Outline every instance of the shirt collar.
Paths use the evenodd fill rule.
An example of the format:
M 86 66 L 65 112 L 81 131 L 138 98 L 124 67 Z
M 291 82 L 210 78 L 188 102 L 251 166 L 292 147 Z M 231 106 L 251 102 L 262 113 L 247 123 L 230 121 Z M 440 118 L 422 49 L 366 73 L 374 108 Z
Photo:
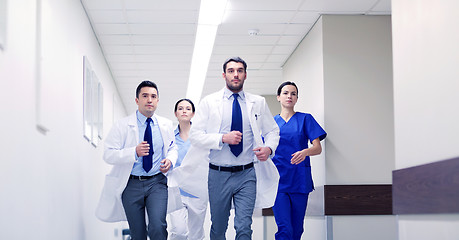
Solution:
M 179 130 L 179 125 L 177 125 L 176 129 L 174 131 L 175 136 L 176 136 L 180 133 Z
M 232 95 L 233 94 L 235 94 L 226 87 L 224 89 L 224 98 L 230 99 Z M 245 94 L 243 90 L 242 89 L 239 93 L 238 91 L 239 96 L 242 101 L 245 101 Z
M 137 110 L 136 113 L 137 117 L 137 121 L 142 124 L 142 125 L 146 123 L 147 117 L 145 116 Z M 151 118 L 153 123 L 153 125 L 157 124 L 157 122 L 154 114 Z

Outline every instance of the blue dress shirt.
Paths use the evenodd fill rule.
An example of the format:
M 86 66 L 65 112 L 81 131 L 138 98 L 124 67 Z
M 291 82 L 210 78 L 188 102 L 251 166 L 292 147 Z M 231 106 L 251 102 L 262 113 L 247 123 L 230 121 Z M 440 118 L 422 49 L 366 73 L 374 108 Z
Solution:
M 153 144 L 153 152 L 154 150 L 153 159 L 153 163 L 152 167 L 148 173 L 143 168 L 143 157 L 139 157 L 136 152 L 136 161 L 131 172 L 132 175 L 141 176 L 152 176 L 160 172 L 161 159 L 164 159 L 163 150 L 163 142 L 160 130 L 158 124 L 157 120 L 154 115 L 150 118 L 152 119 L 151 125 Z M 147 117 L 142 114 L 138 111 L 136 113 L 137 117 L 137 121 L 139 132 L 139 143 L 143 141 L 146 128 L 146 121 Z

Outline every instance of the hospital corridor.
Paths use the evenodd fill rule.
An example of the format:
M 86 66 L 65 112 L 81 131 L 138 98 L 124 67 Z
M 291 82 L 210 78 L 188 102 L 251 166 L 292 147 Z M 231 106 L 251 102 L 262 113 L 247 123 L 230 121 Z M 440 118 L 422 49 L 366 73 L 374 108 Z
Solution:
M 125 188 L 132 179 L 158 181 L 166 187 L 161 196 L 186 190 L 192 182 L 174 182 L 173 174 L 190 175 L 186 170 L 174 172 L 175 158 L 183 159 L 187 153 L 175 148 L 182 126 L 190 127 L 191 148 L 207 144 L 208 153 L 196 167 L 205 172 L 205 184 L 191 186 L 200 187 L 207 195 L 189 196 L 205 200 L 204 239 L 210 239 L 212 221 L 207 198 L 217 191 L 208 186 L 222 180 L 218 176 L 207 186 L 208 171 L 240 173 L 255 166 L 255 190 L 265 178 L 279 179 L 278 173 L 259 170 L 265 160 L 241 163 L 236 166 L 215 166 L 213 161 L 228 152 L 235 159 L 239 159 L 225 137 L 233 131 L 234 116 L 214 107 L 213 92 L 223 93 L 222 108 L 240 112 L 240 132 L 251 133 L 238 140 L 268 145 L 272 139 L 279 139 L 279 128 L 272 118 L 289 108 L 277 89 L 283 82 L 294 82 L 295 111 L 310 114 L 325 132 L 320 135 L 321 152 L 307 157 L 305 166 L 312 175 L 314 190 L 306 195 L 307 205 L 301 240 L 459 240 L 459 33 L 459 1 L 447 0 L 281 0 L 0 0 L 0 147 L 3 153 L 0 159 L 0 239 L 19 240 L 130 240 L 128 221 L 111 216 L 110 221 L 102 221 L 96 211 L 124 210 L 108 202 L 99 209 L 113 170 L 126 176 L 125 182 L 111 183 L 112 190 L 126 202 Z M 278 229 L 279 212 L 273 206 L 279 183 L 273 192 L 250 192 L 254 199 L 271 201 L 270 207 L 255 207 L 252 217 L 251 240 L 274 240 Z M 244 223 L 233 219 L 237 213 L 232 209 L 225 239 L 236 239 L 236 228 Z M 211 138 L 197 138 L 209 133 L 216 117 L 221 120 L 220 138 L 210 144 Z M 131 165 L 120 169 L 112 159 L 127 159 L 118 146 L 130 146 Z M 166 208 L 178 203 L 169 197 L 147 211 L 166 212 Z M 272 160 L 276 154 L 268 146 L 266 162 L 276 169 Z M 170 156 L 171 169 L 154 164 Z M 143 125 L 122 122 L 130 116 L 136 116 Z M 257 158 L 266 149 L 261 147 L 248 152 Z M 158 173 L 142 176 L 135 173 L 156 168 Z M 301 134 L 310 138 L 309 149 L 316 138 L 301 128 Z M 234 83 L 241 86 L 240 96 L 229 86 Z M 137 164 L 149 156 L 151 167 Z M 158 85 L 136 89 L 144 81 Z M 169 240 L 173 226 L 168 215 L 167 220 Z M 246 68 L 231 68 L 242 64 L 236 56 L 246 61 Z M 145 141 L 144 152 L 135 148 Z M 180 99 L 195 103 L 181 106 Z M 138 131 L 124 133 L 131 126 Z M 239 105 L 256 107 L 240 110 Z M 233 201 L 232 206 L 247 206 Z M 180 118 L 177 107 L 187 119 Z M 178 168 L 187 169 L 184 161 Z M 230 73 L 237 77 L 230 82 Z

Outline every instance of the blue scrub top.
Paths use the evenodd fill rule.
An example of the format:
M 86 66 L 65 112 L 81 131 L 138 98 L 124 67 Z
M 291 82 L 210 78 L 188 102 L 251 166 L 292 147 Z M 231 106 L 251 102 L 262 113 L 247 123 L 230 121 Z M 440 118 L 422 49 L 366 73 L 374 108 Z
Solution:
M 308 141 L 312 142 L 314 139 L 318 138 L 321 140 L 325 139 L 327 134 L 316 121 L 311 114 L 296 112 L 286 123 L 280 115 L 276 115 L 274 118 L 280 129 L 280 137 L 279 144 L 276 150 L 275 155 L 272 159 L 277 168 L 280 175 L 278 190 L 278 192 L 299 193 L 310 193 L 314 188 L 311 171 L 310 160 L 309 156 L 306 157 L 304 161 L 297 165 L 291 164 L 290 162 L 293 153 L 308 148 Z
M 189 139 L 186 140 L 188 141 L 184 141 L 180 136 L 180 134 L 179 127 L 177 127 L 174 132 L 175 134 L 175 142 L 178 148 L 178 156 L 175 167 L 179 167 L 181 164 L 185 156 L 189 149 L 191 144 Z M 184 196 L 192 198 L 197 198 L 197 197 L 184 191 L 181 189 L 180 188 L 181 195 Z

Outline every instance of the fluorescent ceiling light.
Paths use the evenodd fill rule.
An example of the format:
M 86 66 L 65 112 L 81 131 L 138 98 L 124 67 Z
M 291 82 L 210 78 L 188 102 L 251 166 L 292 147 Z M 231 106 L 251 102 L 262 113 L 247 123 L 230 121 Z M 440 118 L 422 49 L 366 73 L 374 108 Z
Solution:
M 219 25 L 221 22 L 226 8 L 227 0 L 201 0 L 201 3 L 198 22 L 200 25 L 204 24 L 215 25 Z
M 215 40 L 216 34 L 225 12 L 227 0 L 201 0 L 198 25 L 196 35 L 195 43 L 192 60 L 190 73 L 187 90 L 186 97 L 192 100 L 193 102 L 198 103 L 201 97 L 207 71 Z

